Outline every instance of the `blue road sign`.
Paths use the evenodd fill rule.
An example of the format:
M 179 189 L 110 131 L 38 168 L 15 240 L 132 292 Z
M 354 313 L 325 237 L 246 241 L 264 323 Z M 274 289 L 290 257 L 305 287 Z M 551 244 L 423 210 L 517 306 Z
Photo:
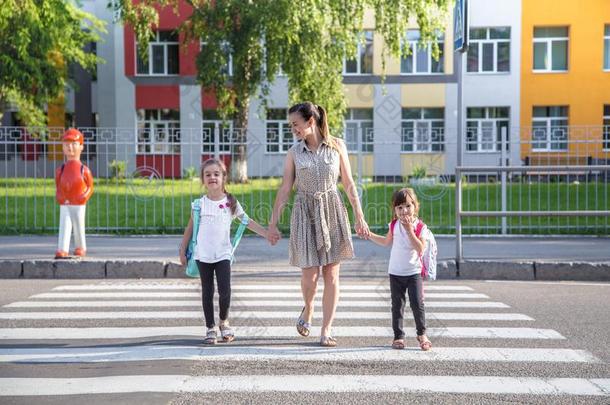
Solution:
M 456 0 L 454 8 L 454 50 L 457 52 L 466 52 L 468 45 L 468 23 L 467 14 L 468 16 L 467 0 Z

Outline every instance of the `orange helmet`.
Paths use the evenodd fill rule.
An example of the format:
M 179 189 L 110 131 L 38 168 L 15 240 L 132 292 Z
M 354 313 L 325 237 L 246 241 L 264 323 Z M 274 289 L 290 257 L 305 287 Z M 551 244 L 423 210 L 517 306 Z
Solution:
M 64 133 L 62 138 L 62 142 L 77 142 L 81 144 L 81 146 L 84 142 L 84 137 L 82 133 L 78 130 L 74 128 L 68 128 Z

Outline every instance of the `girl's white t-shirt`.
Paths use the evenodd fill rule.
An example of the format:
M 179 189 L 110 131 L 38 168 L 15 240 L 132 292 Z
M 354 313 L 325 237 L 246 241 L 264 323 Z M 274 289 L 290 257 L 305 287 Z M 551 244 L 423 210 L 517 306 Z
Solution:
M 421 273 L 422 266 L 419 255 L 410 240 L 406 228 L 398 220 L 394 226 L 393 237 L 388 272 L 390 274 L 400 276 L 410 276 Z M 426 225 L 423 225 L 420 235 L 426 235 L 427 229 Z M 388 224 L 388 225 L 391 230 L 391 224 Z
M 200 201 L 201 210 L 200 215 L 199 227 L 194 255 L 195 260 L 207 263 L 214 263 L 223 260 L 230 260 L 232 247 L 230 237 L 231 223 L 235 218 L 244 216 L 244 212 L 239 202 L 235 200 L 236 205 L 235 214 L 231 214 L 231 210 L 227 205 L 227 200 L 226 195 L 223 199 L 216 201 L 210 199 L 204 195 Z

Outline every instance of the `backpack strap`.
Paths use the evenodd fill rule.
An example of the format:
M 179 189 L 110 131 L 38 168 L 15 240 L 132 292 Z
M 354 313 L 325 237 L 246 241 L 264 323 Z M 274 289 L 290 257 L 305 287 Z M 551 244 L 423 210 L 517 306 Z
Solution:
M 84 171 L 85 167 L 83 163 L 81 161 L 80 173 L 82 178 L 84 179 Z M 60 179 L 63 174 L 65 167 L 65 163 L 62 163 L 61 167 L 60 168 Z
M 237 230 L 232 242 L 231 257 L 231 264 L 233 263 L 234 259 L 234 253 L 236 249 L 239 244 L 245 230 L 248 224 L 249 224 L 250 218 L 244 213 L 241 220 L 240 224 Z
M 422 230 L 425 224 L 420 220 L 419 219 L 415 229 L 415 235 L 419 238 L 420 238 Z
M 396 223 L 397 223 L 397 219 L 393 219 L 390 224 L 390 228 L 392 235 L 393 235 Z
M 192 208 L 193 229 L 192 236 L 193 247 L 197 246 L 197 236 L 199 229 L 199 220 L 201 208 L 199 199 L 195 199 L 191 204 Z

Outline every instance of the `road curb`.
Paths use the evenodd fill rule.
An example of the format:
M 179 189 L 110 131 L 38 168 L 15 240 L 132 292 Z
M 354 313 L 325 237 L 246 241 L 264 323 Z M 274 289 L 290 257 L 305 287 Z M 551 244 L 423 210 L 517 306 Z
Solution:
M 0 279 L 92 279 L 149 278 L 186 278 L 183 267 L 174 261 L 150 260 L 119 260 L 99 261 L 77 260 L 0 260 Z M 610 281 L 610 262 L 574 262 L 467 260 L 457 263 L 452 259 L 437 263 L 437 279 L 442 280 L 460 279 L 471 280 L 527 280 L 564 281 Z M 269 273 L 270 268 L 261 266 L 261 272 Z M 253 276 L 257 273 L 252 271 Z

